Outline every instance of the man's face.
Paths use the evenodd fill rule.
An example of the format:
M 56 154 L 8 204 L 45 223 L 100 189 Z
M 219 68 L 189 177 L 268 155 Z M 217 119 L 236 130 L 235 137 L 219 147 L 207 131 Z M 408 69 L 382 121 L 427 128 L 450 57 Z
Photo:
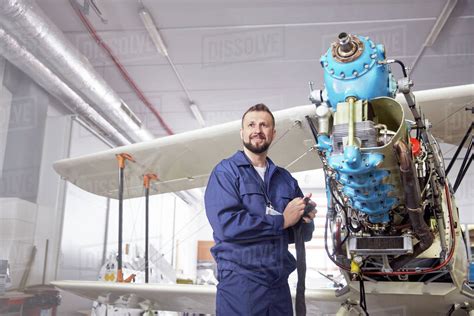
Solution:
M 270 114 L 264 111 L 251 111 L 246 114 L 243 120 L 243 125 L 241 129 L 241 138 L 245 147 L 250 151 L 256 154 L 259 154 L 267 151 L 276 133 L 273 125 L 272 118 Z

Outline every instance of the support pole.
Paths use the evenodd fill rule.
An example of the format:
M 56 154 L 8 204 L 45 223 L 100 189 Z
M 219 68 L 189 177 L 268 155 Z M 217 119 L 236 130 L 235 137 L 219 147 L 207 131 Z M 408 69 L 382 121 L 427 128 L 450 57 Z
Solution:
M 145 198 L 146 211 L 145 218 L 145 283 L 149 283 L 149 196 L 150 182 L 154 180 L 158 180 L 158 178 L 156 174 L 147 174 L 142 178 L 144 178 Z
M 123 239 L 122 241 L 123 229 L 123 201 L 124 179 L 124 171 L 127 160 L 135 162 L 132 156 L 126 153 L 122 153 L 116 155 L 119 167 L 119 188 L 118 192 L 119 212 L 118 242 L 117 273 L 117 282 L 130 282 L 133 277 L 126 280 L 125 281 L 123 277 L 122 264 L 122 245 Z

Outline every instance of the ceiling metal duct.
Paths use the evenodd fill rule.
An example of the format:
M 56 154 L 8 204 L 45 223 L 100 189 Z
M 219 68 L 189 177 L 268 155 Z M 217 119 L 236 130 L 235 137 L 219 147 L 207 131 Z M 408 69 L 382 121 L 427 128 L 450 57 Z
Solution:
M 102 131 L 104 136 L 111 140 L 118 145 L 126 145 L 131 143 L 96 111 L 66 84 L 59 78 L 47 67 L 38 60 L 27 50 L 23 47 L 3 29 L 0 28 L 0 53 L 13 64 L 31 77 L 36 82 L 59 100 L 73 112 L 78 114 L 87 122 L 96 126 Z
M 5 27 L 1 31 L 0 42 L 0 53 L 44 88 L 54 95 L 65 104 L 72 106 L 72 110 L 82 115 L 85 120 L 94 124 L 102 129 L 106 135 L 119 145 L 123 145 L 131 143 L 122 135 L 127 135 L 134 143 L 154 139 L 153 135 L 141 126 L 136 117 L 116 93 L 93 68 L 85 57 L 72 46 L 61 31 L 54 25 L 33 0 L 0 0 L 0 26 Z M 193 192 L 182 191 L 174 193 L 190 205 L 199 205 L 202 196 Z
M 30 50 L 35 57 L 52 70 L 90 103 L 90 105 L 111 122 L 115 128 L 127 135 L 134 143 L 153 139 L 154 137 L 149 131 L 143 128 L 135 116 L 117 94 L 94 69 L 83 55 L 70 43 L 62 32 L 55 26 L 34 1 L 30 0 L 1 0 L 0 5 L 0 24 L 10 34 Z

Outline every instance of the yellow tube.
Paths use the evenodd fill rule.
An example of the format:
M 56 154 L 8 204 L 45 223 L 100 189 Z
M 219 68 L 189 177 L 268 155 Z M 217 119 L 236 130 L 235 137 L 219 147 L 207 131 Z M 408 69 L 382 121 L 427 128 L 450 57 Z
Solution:
M 355 102 L 355 98 L 350 96 L 347 100 L 349 104 L 349 113 L 348 132 L 348 146 L 354 146 L 355 138 L 355 125 L 354 118 Z

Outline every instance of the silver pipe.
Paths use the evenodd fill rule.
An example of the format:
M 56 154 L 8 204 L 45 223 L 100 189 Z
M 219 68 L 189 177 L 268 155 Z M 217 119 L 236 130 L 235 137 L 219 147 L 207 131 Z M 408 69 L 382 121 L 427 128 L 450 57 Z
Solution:
M 136 122 L 122 109 L 122 105 L 126 105 L 117 94 L 94 69 L 87 59 L 69 42 L 60 29 L 56 27 L 37 5 L 34 0 L 0 0 L 0 25 L 4 26 L 4 30 L 0 28 L 0 53 L 61 101 L 67 106 L 71 105 L 85 121 L 90 121 L 104 131 L 106 135 L 119 145 L 131 144 L 120 132 L 128 136 L 134 142 L 140 142 L 154 139 L 153 135 L 147 130 L 138 126 Z M 195 195 L 189 192 L 177 192 L 177 195 L 189 204 L 199 200 Z M 35 52 L 34 56 L 12 37 L 7 34 L 5 30 L 7 30 Z M 80 97 L 75 91 L 79 91 L 89 102 Z M 71 84 L 72 90 L 65 81 Z
M 77 115 L 73 115 L 72 118 L 72 120 L 76 122 L 84 128 L 94 136 L 101 141 L 110 148 L 114 148 L 115 146 L 103 136 L 94 129 L 88 124 L 84 121 L 78 116 Z
M 123 109 L 126 105 L 117 94 L 94 69 L 84 56 L 70 43 L 60 29 L 56 27 L 33 0 L 1 0 L 0 5 L 0 25 L 17 39 L 33 51 L 36 58 L 40 60 L 66 81 L 76 91 L 81 93 L 95 110 L 112 122 L 115 128 L 131 138 L 134 143 L 153 139 L 153 135 L 147 130 L 143 128 Z
M 114 141 L 118 145 L 126 145 L 131 143 L 112 126 L 112 125 L 93 109 L 75 92 L 57 76 L 51 70 L 38 60 L 27 50 L 22 46 L 3 29 L 0 28 L 0 53 L 13 64 L 24 72 L 28 74 L 33 80 L 63 103 L 67 107 L 73 112 L 79 114 L 87 121 L 98 127 L 106 136 Z

